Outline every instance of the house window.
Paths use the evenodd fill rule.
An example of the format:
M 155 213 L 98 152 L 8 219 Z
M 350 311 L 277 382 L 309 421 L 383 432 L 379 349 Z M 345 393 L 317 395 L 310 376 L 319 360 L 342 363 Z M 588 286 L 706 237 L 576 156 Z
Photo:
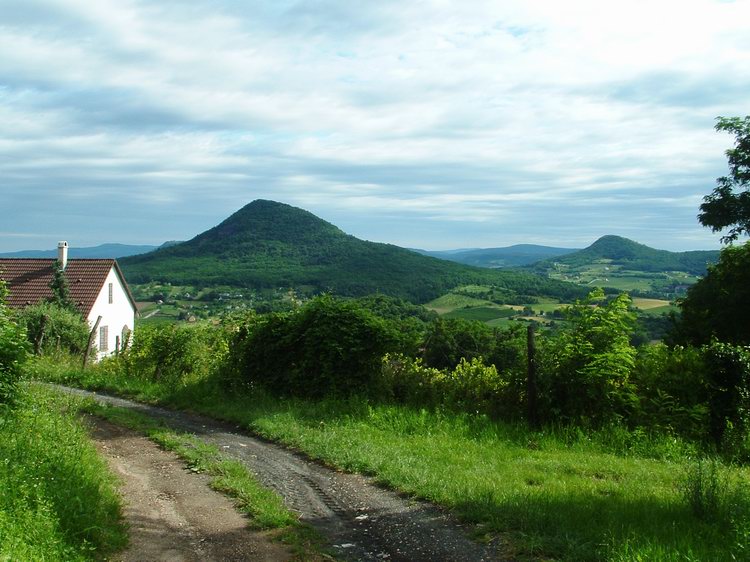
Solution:
M 99 351 L 108 351 L 108 326 L 101 326 L 99 329 Z
M 108 286 L 108 300 L 109 304 L 112 304 L 113 302 L 113 283 L 109 283 Z

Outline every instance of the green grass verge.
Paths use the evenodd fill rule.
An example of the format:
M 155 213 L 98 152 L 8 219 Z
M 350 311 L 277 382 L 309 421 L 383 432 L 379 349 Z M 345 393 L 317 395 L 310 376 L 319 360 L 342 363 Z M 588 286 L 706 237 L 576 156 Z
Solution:
M 138 431 L 167 450 L 172 451 L 185 461 L 191 470 L 210 475 L 212 488 L 234 498 L 238 509 L 248 516 L 253 527 L 266 530 L 278 530 L 277 538 L 291 547 L 297 560 L 322 560 L 327 558 L 322 551 L 323 539 L 310 527 L 300 523 L 298 517 L 284 505 L 283 500 L 277 493 L 261 485 L 242 463 L 222 455 L 217 447 L 204 442 L 193 435 L 169 430 L 160 422 L 146 415 L 125 409 L 87 401 L 82 409 L 94 415 L 102 417 L 112 422 Z
M 747 493 L 738 493 L 720 517 L 698 516 L 683 485 L 696 452 L 690 445 L 668 435 L 651 436 L 614 426 L 606 431 L 588 432 L 573 428 L 549 428 L 542 432 L 531 432 L 522 426 L 493 422 L 484 417 L 427 411 L 399 406 L 372 404 L 364 400 L 309 402 L 297 400 L 280 400 L 261 395 L 227 395 L 208 380 L 191 385 L 141 386 L 141 397 L 235 421 L 263 436 L 284 443 L 338 468 L 374 475 L 378 481 L 416 497 L 423 498 L 449 508 L 461 518 L 474 524 L 477 534 L 491 537 L 502 533 L 516 548 L 515 557 L 550 558 L 573 561 L 618 560 L 726 561 L 747 559 L 750 534 L 750 501 Z M 106 380 L 91 371 L 84 375 L 68 372 L 68 382 L 133 393 L 138 384 L 111 372 Z M 750 471 L 745 467 L 721 467 L 721 480 L 727 490 L 750 490 Z
M 121 506 L 114 478 L 98 455 L 85 430 L 74 415 L 77 401 L 33 385 L 24 392 L 20 405 L 14 410 L 0 409 L 0 560 L 56 560 L 77 561 L 102 559 L 127 544 L 127 535 L 121 520 Z

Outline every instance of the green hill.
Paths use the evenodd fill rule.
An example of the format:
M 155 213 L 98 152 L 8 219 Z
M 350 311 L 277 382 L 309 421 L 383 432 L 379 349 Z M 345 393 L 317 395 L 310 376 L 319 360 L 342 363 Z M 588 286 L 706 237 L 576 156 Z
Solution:
M 654 249 L 624 238 L 610 235 L 601 238 L 585 249 L 566 255 L 540 261 L 525 268 L 553 279 L 564 280 L 588 287 L 597 286 L 654 298 L 669 299 L 684 295 L 686 288 L 706 273 L 707 265 L 718 261 L 719 251 L 691 251 L 678 253 Z
M 480 284 L 497 286 L 511 296 L 553 296 L 564 299 L 579 298 L 583 292 L 579 287 L 526 272 L 479 269 L 426 256 L 392 245 L 363 241 L 346 234 L 333 225 L 304 210 L 272 201 L 256 200 L 238 211 L 217 226 L 188 241 L 142 255 L 121 259 L 120 264 L 130 283 L 158 282 L 205 287 L 226 285 L 253 288 L 293 287 L 310 293 L 325 291 L 347 296 L 357 296 L 380 293 L 418 302 L 426 302 L 459 285 Z
M 701 251 L 673 252 L 655 249 L 622 237 L 611 235 L 607 235 L 600 238 L 590 246 L 579 251 L 538 262 L 531 267 L 534 271 L 543 272 L 557 264 L 573 267 L 579 267 L 605 261 L 613 265 L 620 266 L 624 269 L 647 272 L 658 272 L 681 271 L 694 275 L 704 275 L 708 265 L 718 261 L 719 251 Z

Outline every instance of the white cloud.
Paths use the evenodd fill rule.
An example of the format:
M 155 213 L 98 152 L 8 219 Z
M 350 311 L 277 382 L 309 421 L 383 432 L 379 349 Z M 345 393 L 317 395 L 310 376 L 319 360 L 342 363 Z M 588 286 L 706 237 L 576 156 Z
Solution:
M 617 4 L 585 0 L 458 3 L 438 0 L 415 3 L 381 2 L 362 6 L 335 0 L 242 3 L 54 0 L 6 1 L 10 16 L 0 26 L 0 175 L 9 183 L 0 189 L 0 203 L 25 209 L 18 199 L 31 189 L 38 194 L 61 184 L 81 201 L 133 193 L 126 207 L 134 214 L 150 207 L 176 209 L 174 221 L 185 214 L 230 212 L 256 196 L 274 197 L 320 210 L 330 207 L 335 218 L 353 214 L 369 240 L 392 227 L 379 215 L 455 223 L 456 246 L 494 245 L 491 236 L 509 236 L 511 226 L 531 236 L 554 220 L 577 222 L 553 211 L 565 200 L 567 213 L 596 206 L 608 225 L 631 221 L 621 202 L 637 197 L 683 219 L 672 228 L 675 238 L 715 244 L 718 237 L 702 231 L 684 203 L 710 191 L 715 177 L 724 171 L 723 151 L 731 140 L 712 131 L 715 115 L 747 114 L 746 95 L 750 82 L 749 2 L 641 0 Z M 184 229 L 166 219 L 151 231 L 154 243 Z M 487 223 L 487 230 L 461 233 L 461 223 Z M 127 236 L 128 216 L 112 226 Z

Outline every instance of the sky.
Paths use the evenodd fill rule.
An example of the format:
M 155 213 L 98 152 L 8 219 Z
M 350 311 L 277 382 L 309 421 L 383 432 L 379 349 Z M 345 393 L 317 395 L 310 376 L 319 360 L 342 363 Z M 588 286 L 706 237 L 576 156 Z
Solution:
M 657 248 L 675 250 L 720 248 L 720 235 L 700 226 L 696 218 L 701 200 L 727 172 L 725 150 L 732 146 L 732 136 L 714 130 L 717 116 L 750 115 L 750 0 L 626 0 L 502 0 L 379 0 L 368 2 L 345 0 L 150 0 L 0 0 L 0 251 L 55 248 L 59 239 L 80 247 L 105 243 L 150 244 L 190 239 L 255 199 L 271 199 L 304 208 L 359 238 L 423 249 L 498 247 L 521 243 L 583 248 L 604 234 L 617 234 Z

